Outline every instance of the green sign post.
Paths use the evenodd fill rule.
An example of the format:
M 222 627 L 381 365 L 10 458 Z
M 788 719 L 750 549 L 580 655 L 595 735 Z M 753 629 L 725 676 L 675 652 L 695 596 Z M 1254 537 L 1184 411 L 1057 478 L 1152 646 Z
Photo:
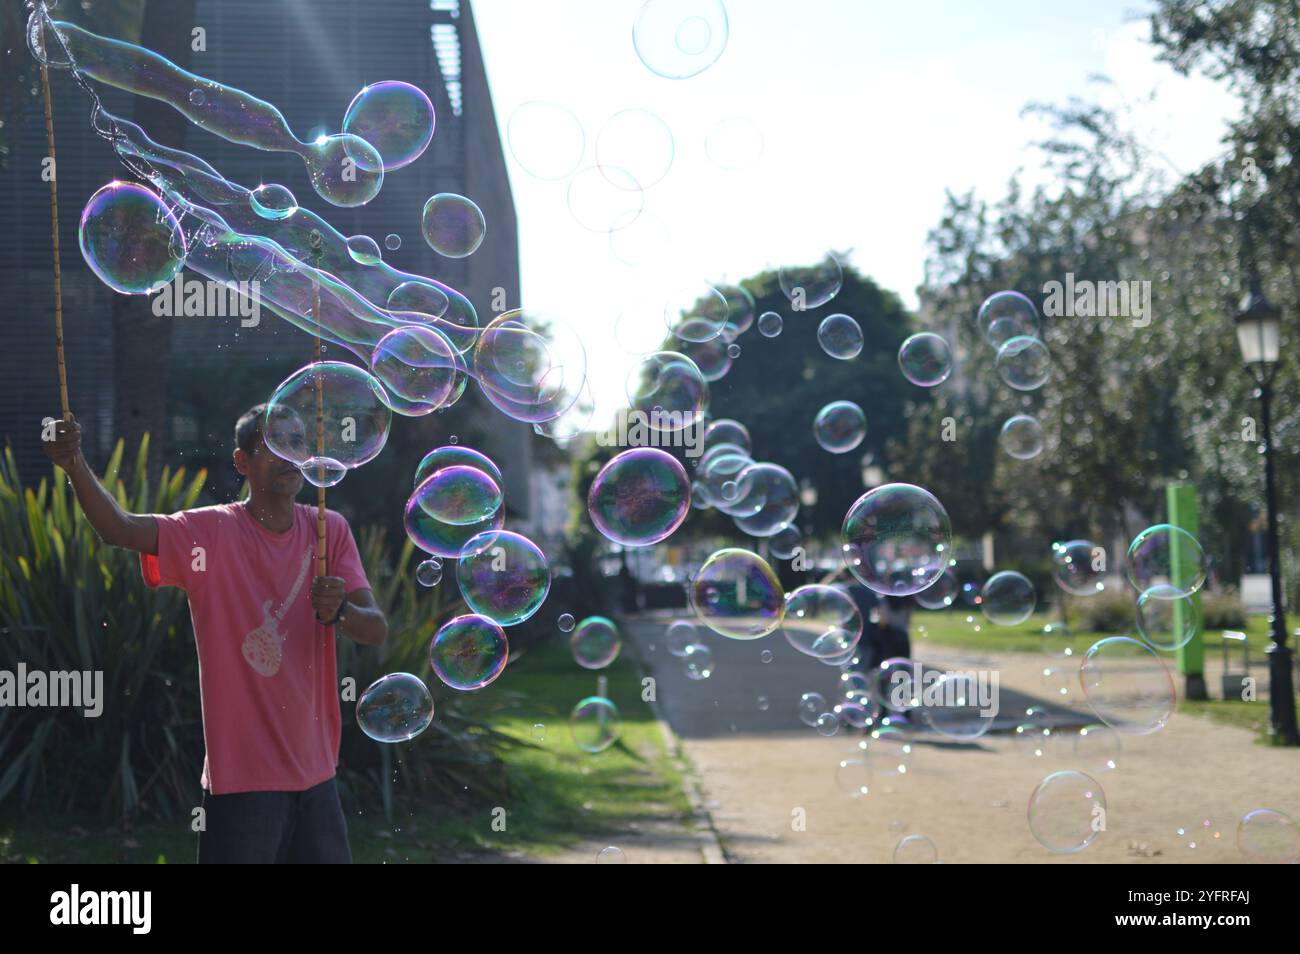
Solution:
M 1201 623 L 1201 595 L 1199 591 L 1190 598 L 1195 606 L 1196 628 L 1193 638 L 1177 650 L 1178 669 L 1185 676 L 1185 694 L 1188 699 L 1205 700 L 1208 696 L 1204 674 L 1204 641 Z M 1184 530 L 1194 538 L 1199 539 L 1199 516 L 1195 486 L 1189 483 L 1172 483 L 1167 486 L 1168 523 Z M 1198 569 L 1190 565 L 1191 554 L 1183 553 L 1175 536 L 1171 551 L 1171 584 L 1180 588 L 1190 584 Z M 1182 600 L 1177 600 L 1174 607 L 1174 633 L 1184 632 L 1186 608 Z

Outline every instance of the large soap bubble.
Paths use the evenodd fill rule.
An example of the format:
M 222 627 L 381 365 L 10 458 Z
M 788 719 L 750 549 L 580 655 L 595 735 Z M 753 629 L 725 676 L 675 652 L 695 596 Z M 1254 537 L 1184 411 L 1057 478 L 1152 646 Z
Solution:
M 365 689 L 358 698 L 356 712 L 357 724 L 372 740 L 387 743 L 402 742 L 415 737 L 425 730 L 434 718 L 434 702 L 424 682 L 416 675 L 400 672 L 383 676 Z
M 648 546 L 666 539 L 683 523 L 690 508 L 690 481 L 681 463 L 665 452 L 656 448 L 640 447 L 627 450 L 615 456 L 603 467 L 591 484 L 588 495 L 588 512 L 595 527 L 606 538 L 622 545 L 636 547 Z
M 813 424 L 814 436 L 819 446 L 832 453 L 840 454 L 849 452 L 858 446 L 865 437 L 867 424 L 864 412 L 858 404 L 850 401 L 835 401 L 827 404 L 817 413 Z
M 471 610 L 504 626 L 516 625 L 531 617 L 542 605 L 550 589 L 551 575 L 549 564 L 544 554 L 531 540 L 517 533 L 501 530 L 483 532 L 467 542 L 457 563 L 457 578 L 463 598 Z
M 898 363 L 905 378 L 911 383 L 924 387 L 934 387 L 946 380 L 952 372 L 952 355 L 950 346 L 942 336 L 931 332 L 921 332 L 910 336 L 899 346 Z
M 752 464 L 741 472 L 737 481 L 737 494 L 724 511 L 734 517 L 738 529 L 754 537 L 770 537 L 791 523 L 797 515 L 800 504 L 800 494 L 797 482 L 789 471 L 778 465 L 764 462 Z
M 1103 722 L 1124 734 L 1147 735 L 1162 729 L 1173 713 L 1176 705 L 1175 689 L 1168 670 L 1160 658 L 1147 645 L 1128 637 L 1110 637 L 1096 642 L 1087 652 L 1080 666 L 1079 678 L 1088 703 Z
M 776 574 L 762 558 L 748 550 L 727 547 L 711 555 L 690 583 L 689 595 L 692 608 L 698 618 L 713 631 L 728 638 L 746 640 L 765 636 L 781 625 L 785 607 L 782 588 Z
M 1205 554 L 1196 538 L 1182 528 L 1169 524 L 1159 524 L 1144 529 L 1132 541 L 1127 552 L 1126 573 L 1129 582 L 1140 595 L 1160 583 L 1169 585 L 1165 598 L 1189 595 L 1199 590 L 1204 584 L 1207 574 Z
M 796 589 L 786 596 L 782 629 L 787 640 L 797 651 L 819 659 L 825 659 L 842 654 L 846 645 L 850 648 L 856 647 L 863 630 L 863 618 L 855 603 L 843 590 L 828 585 L 810 584 Z
M 1104 590 L 1105 552 L 1090 541 L 1079 539 L 1053 545 L 1054 578 L 1060 587 L 1070 593 L 1081 596 L 1093 595 Z
M 1105 828 L 1096 821 L 1105 818 L 1106 798 L 1100 785 L 1090 776 L 1074 770 L 1057 771 L 1043 779 L 1030 796 L 1027 813 L 1030 832 L 1038 842 L 1050 851 L 1063 854 L 1079 852 L 1091 844 Z
M 382 171 L 390 171 L 409 165 L 422 155 L 432 139 L 435 126 L 435 109 L 428 96 L 415 86 L 401 81 L 384 81 L 364 87 L 350 103 L 343 120 L 342 131 L 357 136 L 369 143 L 380 155 Z
M 446 334 L 432 326 L 412 324 L 396 328 L 380 339 L 371 356 L 371 370 L 383 386 L 382 396 L 390 409 L 407 416 L 422 416 L 451 405 L 460 397 L 468 380 L 468 365 Z
M 995 293 L 983 302 L 977 314 L 977 324 L 982 335 L 995 349 L 999 349 L 1009 340 L 1018 336 L 1039 337 L 1040 323 L 1037 309 L 1031 300 L 1021 293 L 1007 290 Z
M 696 75 L 709 67 L 720 57 L 728 42 L 729 28 L 727 12 L 721 0 L 647 0 L 638 13 L 633 29 L 633 45 L 638 58 L 652 72 L 667 79 L 685 79 Z
M 707 414 L 709 403 L 709 388 L 698 366 L 689 358 L 677 352 L 657 352 L 648 356 L 628 375 L 627 392 L 631 408 L 643 415 L 652 429 L 662 431 L 681 431 L 692 426 Z
M 375 377 L 363 369 L 343 362 L 327 361 L 307 365 L 295 372 L 278 386 L 268 403 L 263 431 L 266 445 L 278 456 L 302 467 L 313 464 L 314 458 L 323 458 L 349 469 L 361 466 L 379 454 L 388 439 L 391 417 L 382 387 Z M 318 401 L 322 419 L 322 429 L 317 428 Z M 323 451 L 318 445 L 323 434 Z
M 809 310 L 827 303 L 840 291 L 843 281 L 843 269 L 838 259 L 833 253 L 828 253 L 821 261 L 809 266 L 781 266 L 778 272 L 779 285 L 795 311 Z
M 557 317 L 539 315 L 522 310 L 512 310 L 497 316 L 481 332 L 473 353 L 473 373 L 485 397 L 499 410 L 515 420 L 536 424 L 558 418 L 581 398 L 586 381 L 586 353 L 581 339 L 568 324 Z
M 1049 378 L 1051 366 L 1050 354 L 1045 344 L 1038 338 L 1024 335 L 1020 335 L 1009 339 L 999 347 L 996 359 L 996 370 L 1004 382 L 1016 390 L 1031 391 L 1040 388 Z
M 421 221 L 421 231 L 428 245 L 441 255 L 451 258 L 464 258 L 474 253 L 480 246 L 486 235 L 486 222 L 482 211 L 471 199 L 455 193 L 438 193 L 429 198 L 424 205 Z
M 177 219 L 155 193 L 134 183 L 112 182 L 96 191 L 84 207 L 79 224 L 79 245 L 87 265 L 109 287 L 126 294 L 145 294 L 166 286 L 181 271 L 186 253 L 185 237 Z
M 453 618 L 439 629 L 430 645 L 430 660 L 433 671 L 444 684 L 456 690 L 474 690 L 489 685 L 504 671 L 509 657 L 508 641 L 502 629 L 493 620 L 474 614 L 467 614 Z
M 886 595 L 905 596 L 920 592 L 938 580 L 947 568 L 952 546 L 952 533 L 948 514 L 938 499 L 922 488 L 904 483 L 894 483 L 877 487 L 860 497 L 846 513 L 841 532 L 845 565 L 857 579 L 876 592 Z

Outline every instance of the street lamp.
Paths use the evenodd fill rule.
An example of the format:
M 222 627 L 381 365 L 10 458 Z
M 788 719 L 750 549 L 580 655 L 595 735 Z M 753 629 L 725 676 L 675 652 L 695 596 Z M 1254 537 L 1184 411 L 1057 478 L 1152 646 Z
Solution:
M 1273 608 L 1272 631 L 1273 641 L 1266 650 L 1269 661 L 1270 693 L 1270 735 L 1284 745 L 1300 745 L 1300 733 L 1297 728 L 1292 672 L 1292 652 L 1287 643 L 1279 549 L 1274 452 L 1271 433 L 1271 414 L 1272 384 L 1280 354 L 1280 311 L 1264 297 L 1257 271 L 1252 270 L 1249 292 L 1243 300 L 1234 320 L 1239 345 L 1244 363 L 1256 381 L 1261 402 L 1262 432 L 1264 444 L 1267 522 L 1267 546 L 1269 557 Z

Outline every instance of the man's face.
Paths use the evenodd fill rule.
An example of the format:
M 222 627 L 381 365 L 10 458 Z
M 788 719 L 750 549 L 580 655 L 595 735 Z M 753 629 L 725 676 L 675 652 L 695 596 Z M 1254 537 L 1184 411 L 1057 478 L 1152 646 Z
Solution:
M 304 479 L 298 468 L 291 462 L 275 455 L 267 446 L 263 435 L 259 435 L 251 453 L 236 449 L 234 456 L 236 469 L 247 479 L 251 495 L 256 498 L 295 497 L 302 488 Z

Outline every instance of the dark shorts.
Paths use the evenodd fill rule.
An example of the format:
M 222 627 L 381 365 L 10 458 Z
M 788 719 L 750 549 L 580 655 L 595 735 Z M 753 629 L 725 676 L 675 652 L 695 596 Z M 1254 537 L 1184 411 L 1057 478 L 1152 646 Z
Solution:
M 199 833 L 198 862 L 260 864 L 280 863 L 349 864 L 352 860 L 345 821 L 335 779 L 330 779 L 302 792 L 254 792 L 214 795 L 204 791 L 203 802 L 205 829 Z

